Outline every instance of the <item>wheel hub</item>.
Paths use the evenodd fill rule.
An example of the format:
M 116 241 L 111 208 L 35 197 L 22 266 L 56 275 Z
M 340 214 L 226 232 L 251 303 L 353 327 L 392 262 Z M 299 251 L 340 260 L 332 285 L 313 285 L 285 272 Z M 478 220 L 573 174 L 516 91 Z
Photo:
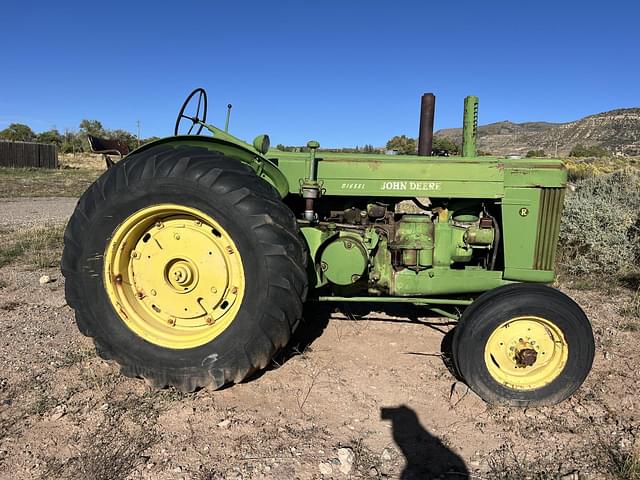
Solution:
M 520 390 L 530 390 L 539 388 L 550 383 L 558 377 L 566 364 L 568 357 L 568 345 L 560 328 L 549 320 L 538 317 L 517 317 L 504 323 L 494 330 L 486 344 L 485 351 L 485 361 L 487 369 L 493 378 L 498 382 L 510 388 Z
M 524 348 L 526 349 L 519 350 L 516 355 L 516 362 L 519 367 L 526 367 L 534 365 L 537 359 L 537 353 L 534 349 L 528 348 Z
M 244 290 L 244 275 L 240 256 L 234 243 L 226 231 L 215 221 L 201 211 L 178 205 L 167 204 L 148 207 L 130 216 L 116 229 L 105 254 L 105 284 L 113 305 L 126 325 L 148 341 L 169 348 L 192 348 L 208 342 L 220 334 L 233 320 L 239 308 Z
M 167 265 L 166 281 L 179 293 L 185 293 L 191 290 L 198 280 L 197 277 L 198 274 L 196 265 L 190 261 L 181 259 L 177 259 L 171 262 Z

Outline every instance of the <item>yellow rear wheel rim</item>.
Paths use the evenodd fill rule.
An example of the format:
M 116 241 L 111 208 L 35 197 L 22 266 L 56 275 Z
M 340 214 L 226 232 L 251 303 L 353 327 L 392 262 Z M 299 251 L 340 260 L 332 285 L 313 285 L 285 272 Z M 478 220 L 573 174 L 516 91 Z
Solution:
M 502 324 L 493 331 L 485 347 L 485 362 L 487 369 L 495 381 L 509 388 L 517 390 L 535 390 L 551 383 L 560 375 L 568 360 L 568 345 L 561 329 L 554 323 L 546 319 L 533 316 L 523 316 L 514 318 Z
M 221 225 L 208 215 L 197 209 L 175 204 L 160 204 L 144 208 L 131 215 L 118 226 L 108 243 L 104 258 L 104 282 L 108 296 L 115 310 L 128 328 L 147 341 L 158 346 L 174 349 L 194 348 L 206 344 L 220 335 L 234 320 L 240 308 L 245 290 L 245 279 L 241 256 L 231 237 Z

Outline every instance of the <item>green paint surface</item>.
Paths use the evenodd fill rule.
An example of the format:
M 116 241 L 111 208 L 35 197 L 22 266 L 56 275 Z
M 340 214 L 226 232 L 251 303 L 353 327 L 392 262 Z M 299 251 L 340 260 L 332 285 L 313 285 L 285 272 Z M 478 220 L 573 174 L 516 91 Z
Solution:
M 301 232 L 308 248 L 308 269 L 311 289 L 355 299 L 376 299 L 404 298 L 415 303 L 419 297 L 474 294 L 516 281 L 549 283 L 554 279 L 554 262 L 562 204 L 567 175 L 562 161 L 553 159 L 514 159 L 476 156 L 477 97 L 466 97 L 465 104 L 462 157 L 428 157 L 370 154 L 341 154 L 316 150 L 318 142 L 311 142 L 311 153 L 282 152 L 273 149 L 264 154 L 260 151 L 267 137 L 259 137 L 254 146 L 212 126 L 206 126 L 215 137 L 191 136 L 171 137 L 143 146 L 139 151 L 159 145 L 175 148 L 197 146 L 226 155 L 248 165 L 263 179 L 273 185 L 282 198 L 300 196 L 302 187 L 315 189 L 321 194 L 314 201 L 316 206 L 331 197 L 340 197 L 346 206 L 346 199 L 362 197 L 368 202 L 393 203 L 400 200 L 417 198 L 444 199 L 448 209 L 432 219 L 425 215 L 405 215 L 399 218 L 394 238 L 387 238 L 373 227 L 355 228 L 325 222 L 321 225 L 302 223 Z M 465 215 L 464 203 L 488 201 L 500 208 L 500 231 L 476 225 L 469 227 L 478 217 Z M 470 260 L 490 251 L 499 235 L 502 240 L 500 270 L 488 270 L 485 264 L 469 264 Z M 457 207 L 461 209 L 459 217 L 455 217 Z

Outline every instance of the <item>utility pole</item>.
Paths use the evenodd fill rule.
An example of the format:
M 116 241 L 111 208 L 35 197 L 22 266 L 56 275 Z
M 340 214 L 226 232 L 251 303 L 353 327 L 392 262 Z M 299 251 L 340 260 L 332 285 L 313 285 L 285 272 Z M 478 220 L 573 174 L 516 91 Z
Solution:
M 137 120 L 137 145 L 139 148 L 140 144 L 140 122 L 141 121 Z

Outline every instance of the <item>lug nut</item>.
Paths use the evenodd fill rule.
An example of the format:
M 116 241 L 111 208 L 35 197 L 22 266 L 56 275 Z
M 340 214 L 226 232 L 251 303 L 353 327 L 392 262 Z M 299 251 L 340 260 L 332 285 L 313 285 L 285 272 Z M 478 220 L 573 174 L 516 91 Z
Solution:
M 180 240 L 180 236 L 179 234 L 175 234 L 174 236 L 175 240 Z
M 232 295 L 233 294 L 237 294 L 238 290 L 238 288 L 234 286 L 231 290 Z
M 217 288 L 215 287 L 211 287 L 211 293 L 215 293 L 213 294 L 217 293 Z
M 150 292 L 152 296 L 155 296 L 157 294 L 156 290 L 152 289 Z
M 176 324 L 176 319 L 174 318 L 172 318 L 167 321 L 167 323 L 171 326 L 175 326 Z
M 206 322 L 208 325 L 212 325 L 216 322 L 210 317 L 206 317 Z
M 122 276 L 121 274 L 117 274 L 114 279 L 115 281 L 115 283 L 120 284 L 122 283 Z

